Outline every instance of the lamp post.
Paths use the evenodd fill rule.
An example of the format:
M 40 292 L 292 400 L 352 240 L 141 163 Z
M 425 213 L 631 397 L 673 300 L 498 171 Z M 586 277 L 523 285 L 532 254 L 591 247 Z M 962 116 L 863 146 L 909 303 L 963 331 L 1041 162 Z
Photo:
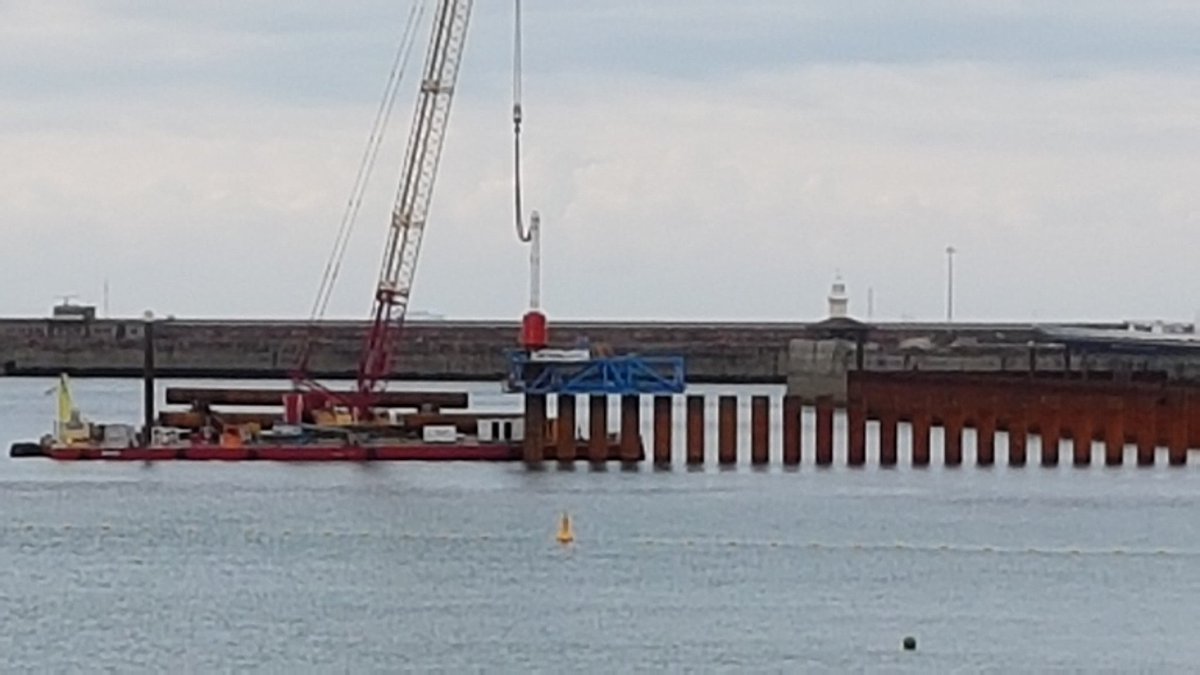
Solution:
M 947 295 L 946 316 L 948 324 L 953 321 L 954 307 L 954 256 L 957 251 L 955 247 L 951 245 L 946 247 L 947 263 Z

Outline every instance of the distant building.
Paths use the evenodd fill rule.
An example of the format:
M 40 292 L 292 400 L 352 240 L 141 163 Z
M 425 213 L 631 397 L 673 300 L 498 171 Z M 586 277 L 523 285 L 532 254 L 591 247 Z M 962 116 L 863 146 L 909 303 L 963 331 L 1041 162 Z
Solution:
M 68 299 L 61 304 L 55 306 L 52 311 L 52 319 L 57 320 L 89 322 L 94 321 L 96 317 L 96 310 L 94 306 L 86 305 L 72 305 Z

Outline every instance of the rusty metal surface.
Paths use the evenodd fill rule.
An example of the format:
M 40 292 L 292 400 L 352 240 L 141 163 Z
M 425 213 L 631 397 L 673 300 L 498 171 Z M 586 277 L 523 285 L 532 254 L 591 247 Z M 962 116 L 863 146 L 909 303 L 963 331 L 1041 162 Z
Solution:
M 671 396 L 656 396 L 653 400 L 653 427 L 654 461 L 655 465 L 662 467 L 670 466 L 672 462 L 673 401 Z
M 687 464 L 691 466 L 703 465 L 705 460 L 705 398 L 700 395 L 689 395 L 686 400 L 686 411 L 687 419 L 686 426 Z
M 250 406 L 281 406 L 285 395 L 293 392 L 287 389 L 197 388 L 171 387 L 166 390 L 166 403 L 176 405 L 191 405 L 196 404 Z M 436 409 L 444 408 L 463 409 L 468 407 L 469 397 L 466 392 L 385 392 L 379 396 L 378 406 L 389 408 L 410 408 L 419 409 L 425 407 Z

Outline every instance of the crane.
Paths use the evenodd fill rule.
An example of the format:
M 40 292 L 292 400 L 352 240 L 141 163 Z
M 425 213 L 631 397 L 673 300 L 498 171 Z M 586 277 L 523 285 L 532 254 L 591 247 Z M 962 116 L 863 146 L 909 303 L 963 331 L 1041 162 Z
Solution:
M 521 135 L 523 119 L 523 42 L 522 29 L 523 23 L 522 0 L 514 0 L 513 100 L 512 111 L 514 150 L 513 154 L 514 198 L 514 223 L 518 241 L 530 246 L 530 291 L 528 312 L 522 317 L 521 344 L 531 348 L 545 347 L 548 340 L 546 318 L 540 307 L 541 257 L 541 216 L 536 210 L 531 212 L 528 225 L 524 222 L 522 173 L 522 150 Z
M 310 391 L 299 400 L 304 411 L 334 404 L 347 407 L 355 421 L 369 421 L 373 416 L 373 408 L 392 370 L 397 339 L 408 309 L 419 254 L 438 170 L 474 0 L 439 0 L 434 17 L 413 118 L 373 300 L 372 320 L 358 360 L 356 388 L 353 392 L 334 392 L 312 381 L 307 374 L 313 336 L 311 330 L 293 377 L 298 386 L 303 385 Z M 327 267 L 326 278 L 314 309 L 312 328 L 328 301 L 328 293 L 340 262 Z M 377 119 L 377 131 L 373 131 L 366 161 L 373 161 L 382 132 Z M 339 232 L 339 243 L 335 246 L 334 259 L 344 252 L 343 234 Z M 356 209 L 360 195 L 351 199 L 350 218 Z M 389 91 L 385 93 L 385 103 L 390 110 L 388 97 L 395 95 L 389 82 Z M 404 51 L 403 45 L 397 63 L 398 68 Z
M 472 0 L 441 0 L 436 13 L 411 131 L 375 294 L 372 320 L 358 364 L 355 409 L 360 415 L 369 411 L 373 398 L 382 388 L 391 371 L 397 334 L 406 315 L 419 254 L 440 159 L 472 7 Z

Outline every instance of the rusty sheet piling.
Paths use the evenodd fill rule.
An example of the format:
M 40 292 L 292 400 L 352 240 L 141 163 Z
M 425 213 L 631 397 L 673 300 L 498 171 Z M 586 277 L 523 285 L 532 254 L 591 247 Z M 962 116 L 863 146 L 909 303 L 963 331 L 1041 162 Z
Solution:
M 832 398 L 822 397 L 816 401 L 816 462 L 818 466 L 829 466 L 833 464 L 834 430 L 833 426 L 834 418 L 834 403 Z
M 860 394 L 852 394 L 848 404 L 846 413 L 847 425 L 847 462 L 849 466 L 860 467 L 866 464 L 866 426 L 867 418 L 865 402 Z
M 557 422 L 555 426 L 556 437 L 555 442 L 557 460 L 561 463 L 573 462 L 578 459 L 578 445 L 576 435 L 576 420 L 577 404 L 575 396 L 567 394 L 557 396 Z
M 931 437 L 932 415 L 926 410 L 918 410 L 912 414 L 912 462 L 915 467 L 929 467 L 931 460 L 931 448 L 930 443 Z
M 880 465 L 887 467 L 895 467 L 898 462 L 898 420 L 894 412 L 888 410 L 880 416 L 879 431 Z
M 754 465 L 762 466 L 769 463 L 770 433 L 770 397 L 757 395 L 751 398 L 751 460 Z
M 590 462 L 596 464 L 606 462 L 609 453 L 608 430 L 607 420 L 608 414 L 608 403 L 606 395 L 590 395 L 589 400 L 589 433 L 588 456 Z
M 813 402 L 815 463 L 823 467 L 842 462 L 856 468 L 871 462 L 866 449 L 878 442 L 878 463 L 888 468 L 900 464 L 900 425 L 905 422 L 911 430 L 911 465 L 924 468 L 932 463 L 931 426 L 942 427 L 944 464 L 952 468 L 964 464 L 964 434 L 973 430 L 976 465 L 987 467 L 1006 460 L 1009 466 L 1022 467 L 1029 461 L 1029 437 L 1039 436 L 1041 465 L 1058 466 L 1062 437 L 1071 440 L 1070 462 L 1077 467 L 1091 466 L 1095 448 L 1102 445 L 1105 466 L 1123 466 L 1126 445 L 1134 444 L 1138 466 L 1153 466 L 1158 446 L 1164 446 L 1171 465 L 1183 465 L 1200 432 L 1200 406 L 1193 408 L 1192 385 L 1156 380 L 982 375 L 975 373 L 881 373 L 852 371 L 843 427 L 835 423 L 839 412 L 832 397 L 820 397 Z M 780 443 L 783 465 L 793 467 L 802 463 L 805 443 L 805 399 L 789 395 L 775 401 L 761 394 L 742 401 L 729 393 L 711 398 L 692 393 L 683 399 L 686 418 L 681 428 L 688 467 L 705 465 L 708 406 L 715 403 L 716 461 L 723 468 L 747 459 L 755 467 L 771 464 L 773 443 Z M 521 455 L 532 464 L 543 457 L 569 463 L 579 458 L 575 398 L 560 396 L 558 420 L 546 421 L 545 397 L 529 396 L 526 400 L 526 436 Z M 616 460 L 635 465 L 646 457 L 641 435 L 642 400 L 638 395 L 620 398 L 620 432 L 615 443 L 607 431 L 608 399 L 602 395 L 589 397 L 590 437 L 585 457 L 594 462 Z M 653 465 L 664 468 L 674 465 L 675 397 L 655 395 L 647 409 L 653 416 Z M 1002 431 L 1008 440 L 1006 457 L 997 458 L 997 438 Z M 775 428 L 783 430 L 778 442 L 771 437 Z M 748 419 L 741 419 L 743 407 L 748 408 Z M 837 447 L 846 447 L 844 459 Z
M 1168 460 L 1171 466 L 1181 466 L 1187 464 L 1187 454 L 1189 442 L 1188 408 L 1184 396 L 1180 396 L 1169 409 L 1171 410 L 1171 419 L 1168 427 L 1169 431 Z
M 1125 436 L 1125 409 L 1124 402 L 1120 397 L 1114 396 L 1106 397 L 1107 413 L 1105 421 L 1105 466 L 1121 466 L 1124 460 Z
M 951 403 L 944 416 L 943 426 L 944 434 L 944 461 L 947 466 L 956 467 L 961 466 L 963 461 L 962 444 L 964 421 L 964 415 L 957 403 Z
M 783 444 L 783 465 L 793 467 L 798 465 L 802 462 L 803 402 L 798 396 L 785 396 L 783 404 L 783 418 L 782 422 Z
M 689 466 L 703 466 L 705 459 L 705 397 L 698 395 L 689 395 L 686 400 L 686 434 L 687 452 L 686 461 Z
M 638 462 L 641 458 L 642 450 L 640 427 L 640 396 L 627 395 L 620 398 L 620 408 L 621 416 L 620 427 L 621 431 L 620 438 L 620 458 L 623 463 L 629 464 Z
M 1007 400 L 1008 418 L 1007 426 L 1008 430 L 1008 462 L 1010 466 L 1023 467 L 1027 465 L 1028 432 L 1028 422 L 1025 407 L 1021 401 L 1013 400 Z
M 673 400 L 671 396 L 660 395 L 655 397 L 653 402 L 654 454 L 654 464 L 659 467 L 670 467 L 672 463 Z
M 976 461 L 979 466 L 987 467 L 995 465 L 996 416 L 991 405 L 980 411 L 976 428 Z
M 726 395 L 719 398 L 718 421 L 718 445 L 719 463 L 725 466 L 736 465 L 738 457 L 738 430 L 737 426 L 738 416 L 737 397 Z
M 1040 462 L 1043 467 L 1056 467 L 1059 462 L 1060 436 L 1061 431 L 1060 420 L 1059 399 L 1055 396 L 1045 396 L 1042 402 L 1041 418 L 1039 423 L 1040 453 Z
M 1156 462 L 1156 452 L 1158 443 L 1159 431 L 1155 402 L 1149 397 L 1142 397 L 1136 410 L 1136 427 L 1137 465 L 1144 467 L 1154 466 Z
M 1092 445 L 1094 436 L 1093 421 L 1091 407 L 1095 403 L 1088 398 L 1082 397 L 1075 403 L 1071 425 L 1073 452 L 1073 465 L 1077 467 L 1087 466 L 1091 464 Z
M 544 460 L 546 448 L 547 400 L 545 395 L 532 394 L 525 397 L 525 426 L 523 446 L 523 458 L 526 464 L 533 466 L 540 465 Z

